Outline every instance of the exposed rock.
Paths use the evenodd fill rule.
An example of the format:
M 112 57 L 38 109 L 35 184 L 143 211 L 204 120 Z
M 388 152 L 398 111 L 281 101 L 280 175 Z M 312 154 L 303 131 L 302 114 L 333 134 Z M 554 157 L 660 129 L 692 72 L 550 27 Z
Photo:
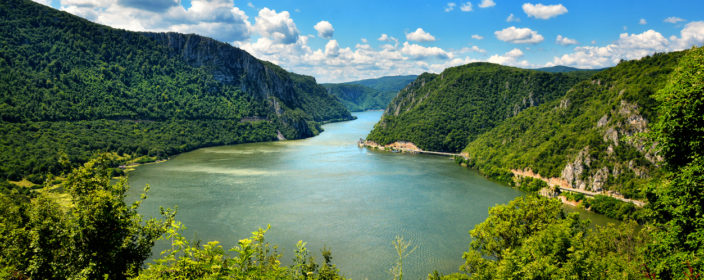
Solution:
M 562 109 L 567 109 L 569 107 L 570 103 L 569 99 L 567 98 L 565 98 L 560 101 L 560 103 L 559 108 Z
M 603 138 L 604 142 L 612 141 L 614 145 L 618 146 L 619 144 L 619 136 L 618 132 L 615 128 L 611 127 L 609 127 L 604 134 Z
M 589 154 L 589 147 L 585 147 L 584 149 L 580 151 L 574 161 L 567 164 L 563 170 L 561 176 L 562 179 L 566 180 L 570 187 L 584 190 L 587 189 L 587 183 L 582 179 L 585 169 L 589 168 L 591 161 Z
M 596 174 L 592 177 L 591 189 L 594 191 L 598 192 L 603 190 L 603 188 L 607 181 L 609 175 L 609 171 L 607 167 L 602 167 L 602 168 L 598 170 Z
M 605 115 L 601 117 L 597 123 L 597 127 L 602 127 L 606 125 L 608 121 L 608 115 L 605 114 Z

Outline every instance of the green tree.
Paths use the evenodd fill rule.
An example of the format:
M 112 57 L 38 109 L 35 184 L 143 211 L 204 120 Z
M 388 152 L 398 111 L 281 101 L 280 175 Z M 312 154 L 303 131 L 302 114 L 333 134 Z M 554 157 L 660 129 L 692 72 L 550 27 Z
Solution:
M 662 183 L 653 188 L 652 193 L 649 197 L 660 230 L 655 233 L 654 243 L 649 247 L 650 261 L 649 265 L 652 272 L 663 278 L 684 278 L 683 272 L 691 267 L 700 272 L 704 271 L 704 47 L 692 48 L 681 60 L 665 88 L 658 92 L 656 96 L 661 103 L 659 107 L 660 117 L 654 128 L 652 135 L 661 149 L 662 155 L 665 159 L 665 168 L 669 171 Z

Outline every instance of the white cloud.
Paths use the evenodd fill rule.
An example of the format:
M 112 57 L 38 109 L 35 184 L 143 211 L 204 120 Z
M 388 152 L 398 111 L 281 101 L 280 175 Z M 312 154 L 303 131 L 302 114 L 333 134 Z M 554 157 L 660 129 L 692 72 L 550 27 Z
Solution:
M 233 0 L 192 0 L 190 8 L 186 9 L 178 4 L 177 0 L 140 1 L 134 0 L 60 0 L 60 9 L 68 12 L 108 26 L 135 31 L 173 31 L 185 33 L 195 33 L 215 38 L 219 40 L 228 42 L 245 40 L 249 38 L 251 33 L 251 25 L 246 14 L 234 5 Z
M 506 19 L 506 22 L 520 22 L 520 18 L 517 17 L 516 18 L 512 12 Z
M 435 37 L 430 34 L 431 33 L 425 32 L 422 28 L 418 28 L 416 31 L 409 33 L 406 34 L 406 39 L 410 41 L 421 42 L 426 42 L 435 41 Z
M 480 35 L 476 34 L 474 34 L 470 37 L 473 39 L 480 40 L 484 39 L 484 37 Z
M 639 21 L 639 24 L 642 25 L 646 25 L 647 23 L 647 21 L 643 18 L 642 17 Z
M 496 5 L 494 1 L 492 0 L 482 0 L 482 1 L 478 6 L 481 8 L 487 8 L 492 7 Z
M 361 41 L 366 44 L 367 42 L 368 44 L 368 40 L 365 38 L 361 38 Z
M 460 53 L 475 52 L 480 53 L 484 53 L 488 52 L 484 49 L 479 48 L 478 46 L 470 46 L 472 47 L 467 47 L 463 48 L 457 52 Z
M 339 56 L 340 48 L 338 42 L 335 40 L 331 40 L 326 44 L 325 49 L 325 55 L 329 57 L 335 57 Z
M 456 3 L 452 2 L 448 2 L 450 3 L 447 3 L 447 5 L 444 10 L 445 12 L 449 12 L 453 10 L 454 10 L 455 6 L 456 8 Z
M 452 58 L 452 54 L 447 52 L 442 49 L 438 47 L 425 47 L 420 45 L 414 44 L 409 44 L 408 42 L 404 42 L 403 47 L 401 50 L 401 53 L 409 56 L 415 59 L 420 59 L 436 57 L 435 58 L 445 59 Z
M 579 43 L 576 40 L 565 37 L 564 37 L 561 35 L 557 35 L 556 39 L 556 43 L 560 45 L 566 46 L 567 45 L 574 45 Z
M 468 12 L 472 11 L 472 4 L 471 2 L 467 2 L 461 5 L 460 10 L 464 12 Z
M 677 17 L 669 17 L 665 19 L 664 18 L 664 22 L 669 23 L 676 24 L 676 23 L 685 21 L 684 19 Z
M 494 33 L 497 39 L 507 42 L 514 43 L 538 43 L 544 40 L 543 36 L 539 34 L 539 33 L 528 28 L 517 28 L 512 26 L 499 31 L 497 31 Z
M 319 37 L 328 39 L 332 38 L 334 31 L 334 29 L 331 23 L 327 21 L 321 21 L 316 24 L 315 24 L 314 28 L 318 33 Z
M 279 13 L 266 7 L 260 10 L 255 22 L 254 29 L 260 34 L 273 40 L 273 41 L 285 44 L 292 44 L 297 42 L 299 37 L 299 31 L 297 28 L 288 11 L 283 11 Z
M 526 60 L 517 60 L 524 55 L 522 51 L 518 48 L 514 48 L 503 55 L 492 55 L 487 61 L 491 63 L 506 65 L 526 67 L 530 65 Z
M 535 4 L 528 3 L 524 3 L 522 6 L 523 11 L 530 17 L 532 17 L 545 20 L 560 15 L 567 13 L 568 11 L 562 4 L 552 5 Z
M 31 0 L 37 3 L 43 4 L 43 5 L 47 6 L 51 6 L 51 0 Z
M 252 2 L 248 2 L 247 5 L 249 7 L 254 9 L 255 7 L 255 6 Z
M 596 46 L 592 46 L 576 47 L 573 53 L 566 54 L 555 58 L 546 66 L 561 65 L 566 65 L 584 68 L 599 68 L 611 66 L 616 64 L 622 59 L 630 60 L 634 59 L 638 59 L 656 52 L 664 52 L 675 51 L 685 49 L 695 45 L 700 45 L 704 44 L 704 21 L 688 23 L 680 32 L 680 37 L 672 36 L 668 40 L 661 34 L 653 30 L 648 30 L 639 34 L 632 34 L 624 33 L 620 34 L 619 39 L 608 45 L 600 47 Z

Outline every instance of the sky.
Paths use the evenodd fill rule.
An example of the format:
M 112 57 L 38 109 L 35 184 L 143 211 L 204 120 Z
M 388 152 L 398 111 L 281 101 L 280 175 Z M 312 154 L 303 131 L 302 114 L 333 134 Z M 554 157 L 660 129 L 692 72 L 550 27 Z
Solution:
M 439 73 L 448 67 L 483 61 L 524 68 L 535 68 L 559 65 L 593 69 L 614 66 L 621 60 L 637 59 L 654 53 L 679 50 L 704 45 L 704 0 L 681 1 L 589 0 L 535 1 L 481 0 L 466 1 L 368 0 L 343 1 L 331 0 L 258 0 L 244 1 L 222 0 L 33 0 L 104 25 L 135 31 L 172 31 L 204 35 L 246 50 L 257 58 L 273 62 L 292 72 L 314 76 L 318 82 L 341 82 L 395 75 L 418 74 L 425 72 Z

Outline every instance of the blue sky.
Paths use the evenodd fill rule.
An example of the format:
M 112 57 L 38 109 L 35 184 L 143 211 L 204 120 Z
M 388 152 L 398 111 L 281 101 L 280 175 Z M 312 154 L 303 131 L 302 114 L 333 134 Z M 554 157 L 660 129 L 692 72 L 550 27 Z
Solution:
M 137 31 L 174 31 L 208 36 L 244 49 L 258 58 L 275 62 L 290 71 L 315 76 L 319 82 L 338 82 L 392 75 L 440 72 L 445 68 L 477 61 L 484 61 L 526 68 L 563 65 L 585 68 L 611 67 L 621 59 L 636 59 L 652 53 L 679 50 L 704 43 L 704 1 L 588 1 L 578 0 L 556 1 L 517 1 L 495 0 L 453 1 L 325 1 L 321 0 L 303 1 L 284 0 L 280 1 L 182 0 L 34 0 L 102 24 Z

